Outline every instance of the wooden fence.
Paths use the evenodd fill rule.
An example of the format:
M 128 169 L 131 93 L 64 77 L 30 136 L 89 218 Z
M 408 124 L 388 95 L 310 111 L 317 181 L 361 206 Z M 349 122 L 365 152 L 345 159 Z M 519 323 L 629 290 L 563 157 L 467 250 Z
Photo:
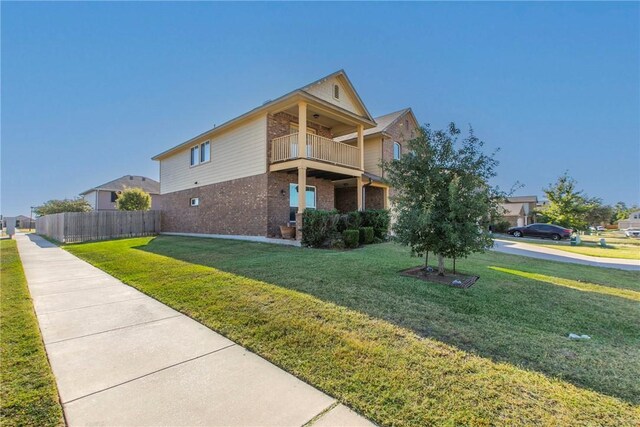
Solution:
M 37 218 L 36 223 L 36 233 L 40 234 L 64 243 L 73 243 L 97 240 L 104 240 L 123 237 L 138 237 L 158 234 L 160 230 L 160 211 L 93 211 L 95 212 L 71 213 L 63 213 L 48 215 Z

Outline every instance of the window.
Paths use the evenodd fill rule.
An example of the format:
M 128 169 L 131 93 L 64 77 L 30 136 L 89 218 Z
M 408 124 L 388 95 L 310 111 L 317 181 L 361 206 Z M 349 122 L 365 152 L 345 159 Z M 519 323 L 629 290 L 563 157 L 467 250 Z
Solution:
M 298 205 L 298 185 L 291 182 L 289 191 L 290 197 L 290 214 L 289 221 L 296 221 L 296 216 Z M 306 186 L 306 209 L 316 209 L 316 187 L 312 186 Z
M 191 166 L 195 166 L 204 163 L 208 162 L 210 159 L 210 141 L 205 141 L 207 142 L 202 143 L 191 148 L 190 157 L 190 162 Z
M 399 143 L 395 142 L 394 141 L 393 152 L 393 159 L 395 160 L 399 160 L 401 155 L 401 146 Z
M 195 166 L 195 165 L 199 164 L 199 146 L 196 146 L 191 148 L 191 166 Z
M 116 202 L 118 195 L 118 193 L 114 191 L 112 191 L 111 194 L 111 201 L 112 203 Z
M 210 142 L 208 141 L 200 145 L 200 161 L 201 163 L 208 162 L 210 159 Z
M 340 89 L 338 85 L 336 83 L 333 87 L 333 96 L 335 99 L 339 99 L 340 97 Z
M 199 206 L 199 198 L 191 198 L 190 201 L 190 206 L 195 207 Z

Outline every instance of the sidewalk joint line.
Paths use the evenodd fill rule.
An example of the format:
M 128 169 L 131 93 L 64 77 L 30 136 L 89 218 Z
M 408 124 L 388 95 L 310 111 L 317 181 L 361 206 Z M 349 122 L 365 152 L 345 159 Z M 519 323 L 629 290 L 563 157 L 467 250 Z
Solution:
M 118 285 L 123 285 L 120 281 L 119 283 L 111 284 L 106 284 L 99 286 L 87 288 L 82 288 L 64 291 L 45 294 L 33 296 L 36 298 L 45 297 L 51 295 L 56 295 L 75 292 L 89 290 L 101 289 L 102 288 L 120 286 Z
M 90 275 L 92 276 L 75 277 L 63 279 L 55 280 L 49 280 L 31 281 L 31 283 L 27 277 L 27 282 L 33 284 L 53 283 L 60 282 L 76 280 L 90 279 L 94 278 L 107 276 L 113 278 L 113 276 L 105 275 L 107 274 L 101 271 L 99 272 L 103 274 Z
M 302 425 L 302 427 L 311 427 L 328 413 L 339 405 L 340 403 L 339 401 L 335 400 L 333 403 L 323 410 L 321 411 L 312 418 L 309 421 Z
M 130 298 L 116 301 L 106 302 L 95 304 L 79 307 L 66 309 L 49 311 L 40 313 L 38 313 L 44 315 L 49 314 L 65 312 L 101 306 L 136 300 L 145 298 L 149 297 L 145 295 Z
M 69 404 L 81 399 L 106 391 L 120 386 L 149 376 L 162 371 L 187 363 L 212 354 L 219 352 L 226 349 L 237 345 L 235 342 L 224 347 L 199 355 L 192 358 L 181 361 L 156 370 L 151 372 L 114 385 L 105 388 L 71 400 L 62 403 L 65 405 Z
M 87 337 L 106 333 L 119 330 L 128 328 L 160 321 L 177 317 L 184 316 L 180 313 L 175 315 L 153 320 L 128 325 L 107 330 L 93 333 L 79 336 L 75 337 L 67 338 L 56 341 L 49 342 L 45 342 L 45 346 L 58 343 Z

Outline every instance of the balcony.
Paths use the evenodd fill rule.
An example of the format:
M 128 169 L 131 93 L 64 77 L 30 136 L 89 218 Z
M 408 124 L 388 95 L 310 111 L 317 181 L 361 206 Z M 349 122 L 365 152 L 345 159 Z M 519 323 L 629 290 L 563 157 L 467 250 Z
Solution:
M 298 133 L 293 133 L 281 137 L 273 138 L 271 142 L 271 163 L 282 162 L 297 159 L 310 159 L 350 168 L 360 169 L 360 151 L 357 147 L 335 141 L 315 134 L 306 133 L 306 153 L 298 154 Z

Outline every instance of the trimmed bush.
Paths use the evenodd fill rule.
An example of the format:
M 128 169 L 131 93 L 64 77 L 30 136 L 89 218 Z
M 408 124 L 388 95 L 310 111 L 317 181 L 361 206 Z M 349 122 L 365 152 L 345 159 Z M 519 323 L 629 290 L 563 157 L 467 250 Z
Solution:
M 361 227 L 359 230 L 359 239 L 361 244 L 369 244 L 373 243 L 375 235 L 374 234 L 374 228 L 372 227 Z
M 349 229 L 359 229 L 361 226 L 362 220 L 361 216 L 361 212 L 357 211 L 353 211 L 345 214 L 340 215 L 340 218 L 338 226 L 338 231 L 342 232 Z
M 509 222 L 505 220 L 501 221 L 500 221 L 493 225 L 493 232 L 501 233 L 505 233 L 511 226 Z
M 372 227 L 374 230 L 374 237 L 382 240 L 386 239 L 388 234 L 390 221 L 390 210 L 382 209 L 377 210 L 371 209 L 360 213 L 361 219 L 361 227 Z
M 348 248 L 355 248 L 358 246 L 359 242 L 359 238 L 360 234 L 359 230 L 355 229 L 346 229 L 342 234 L 343 239 L 345 247 Z
M 322 210 L 306 209 L 303 214 L 302 240 L 302 244 L 311 247 L 326 247 L 330 245 L 332 241 L 339 237 L 337 227 L 340 217 L 336 210 L 328 211 Z

